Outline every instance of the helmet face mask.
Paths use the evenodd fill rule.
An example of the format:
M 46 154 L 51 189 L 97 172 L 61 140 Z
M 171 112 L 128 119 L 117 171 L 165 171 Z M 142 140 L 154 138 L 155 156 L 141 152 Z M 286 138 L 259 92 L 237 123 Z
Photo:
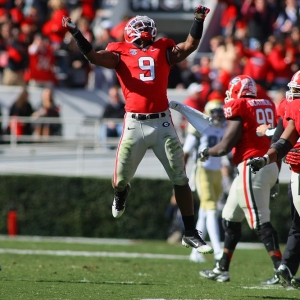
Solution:
M 292 101 L 296 99 L 300 99 L 300 71 L 297 71 L 293 76 L 291 80 L 288 84 L 289 90 L 290 91 L 286 92 L 286 97 L 287 101 L 291 102 Z
M 226 103 L 235 99 L 243 97 L 256 97 L 257 95 L 257 90 L 255 81 L 250 77 L 246 75 L 239 75 L 241 76 L 237 76 L 230 81 L 226 94 L 225 103 Z
M 221 126 L 224 124 L 225 118 L 223 108 L 223 102 L 219 100 L 212 100 L 207 102 L 204 109 L 204 113 L 212 118 L 212 122 L 214 126 Z
M 131 43 L 135 42 L 136 40 L 140 39 L 148 41 L 154 41 L 155 38 L 157 34 L 157 30 L 155 22 L 150 18 L 146 16 L 137 16 L 129 20 L 125 27 L 124 32 L 124 37 L 126 42 Z

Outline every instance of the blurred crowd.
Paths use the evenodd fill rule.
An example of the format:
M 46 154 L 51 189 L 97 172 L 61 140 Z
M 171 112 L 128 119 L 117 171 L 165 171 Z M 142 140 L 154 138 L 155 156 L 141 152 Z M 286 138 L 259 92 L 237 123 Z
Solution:
M 74 88 L 90 88 L 107 90 L 118 83 L 114 71 L 91 65 L 79 51 L 75 41 L 61 24 L 62 15 L 68 15 L 90 42 L 96 50 L 105 49 L 109 42 L 123 40 L 123 30 L 127 21 L 131 16 L 124 15 L 123 19 L 117 24 L 113 24 L 103 13 L 102 0 L 0 0 L 0 65 L 1 85 L 29 85 L 53 87 L 58 86 Z M 224 98 L 225 92 L 231 78 L 240 74 L 245 74 L 250 76 L 258 83 L 262 93 L 267 90 L 284 90 L 294 72 L 299 69 L 300 59 L 300 0 L 219 0 L 218 4 L 221 8 L 221 16 L 219 20 L 220 34 L 210 39 L 210 51 L 193 62 L 186 60 L 173 67 L 169 79 L 169 88 L 176 89 L 186 89 L 193 83 L 201 84 L 201 97 L 205 103 L 209 99 Z M 160 35 L 164 33 L 158 28 Z
M 169 87 L 174 88 L 188 87 L 193 82 L 201 83 L 201 99 L 208 100 L 220 98 L 224 99 L 226 89 L 231 78 L 241 74 L 252 76 L 258 85 L 259 90 L 258 97 L 267 97 L 266 91 L 271 90 L 279 91 L 277 99 L 272 99 L 277 103 L 282 98 L 287 88 L 287 84 L 294 73 L 299 70 L 300 60 L 300 0 L 284 0 L 280 1 L 270 0 L 219 0 L 219 4 L 222 8 L 220 23 L 221 34 L 210 39 L 210 52 L 200 55 L 198 62 L 191 64 L 186 61 L 173 68 L 173 72 L 170 76 Z

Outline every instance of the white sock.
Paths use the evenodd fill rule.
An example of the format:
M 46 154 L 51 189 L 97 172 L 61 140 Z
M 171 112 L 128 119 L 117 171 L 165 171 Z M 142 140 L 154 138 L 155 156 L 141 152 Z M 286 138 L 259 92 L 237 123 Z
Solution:
M 217 216 L 217 211 L 215 210 L 210 210 L 206 211 L 206 225 L 207 229 L 214 252 L 214 257 L 217 261 L 221 258 L 223 251 L 222 246 L 221 248 L 220 235 L 219 226 Z
M 198 219 L 196 225 L 196 229 L 202 232 L 201 236 L 204 241 L 205 240 L 207 233 L 206 220 L 207 216 L 207 212 L 203 209 L 200 206 L 198 214 Z

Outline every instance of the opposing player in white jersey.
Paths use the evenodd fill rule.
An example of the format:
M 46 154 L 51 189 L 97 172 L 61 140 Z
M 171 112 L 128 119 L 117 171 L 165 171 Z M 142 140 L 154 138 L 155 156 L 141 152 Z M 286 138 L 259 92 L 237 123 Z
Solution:
M 241 75 L 232 79 L 227 89 L 224 109 L 224 113 L 227 120 L 226 130 L 220 143 L 210 148 L 204 148 L 199 153 L 200 160 L 204 161 L 210 156 L 221 156 L 227 154 L 232 150 L 233 158 L 233 162 L 237 167 L 238 173 L 232 183 L 227 200 L 222 212 L 223 224 L 225 235 L 223 255 L 216 267 L 212 270 L 206 270 L 200 271 L 200 275 L 206 278 L 220 282 L 230 281 L 229 270 L 230 263 L 234 252 L 242 234 L 242 221 L 246 218 L 249 226 L 256 234 L 258 238 L 264 245 L 272 261 L 275 270 L 280 266 L 282 254 L 280 250 L 277 232 L 270 222 L 270 211 L 269 207 L 270 195 L 270 191 L 276 182 L 279 171 L 278 167 L 276 163 L 269 164 L 263 169 L 255 174 L 251 173 L 251 169 L 247 164 L 250 159 L 256 156 L 263 156 L 270 147 L 270 140 L 267 136 L 259 137 L 256 133 L 256 128 L 261 124 L 271 124 L 272 127 L 276 127 L 277 117 L 275 104 L 269 99 L 257 99 L 257 90 L 255 82 L 251 77 L 245 75 Z
M 222 169 L 221 157 L 210 157 L 207 161 L 203 162 L 198 160 L 196 163 L 196 168 L 194 177 L 194 181 L 197 193 L 200 200 L 200 205 L 198 215 L 198 219 L 196 227 L 202 234 L 204 238 L 208 232 L 214 252 L 214 258 L 218 261 L 222 255 L 222 249 L 221 245 L 217 209 L 217 203 L 222 193 L 222 178 L 221 167 Z M 197 145 L 199 148 L 215 146 L 221 140 L 225 130 L 225 119 L 223 111 L 223 102 L 219 100 L 211 100 L 205 106 L 204 113 L 212 118 L 212 125 L 205 130 L 202 135 L 195 130 L 189 129 L 183 148 L 186 157 L 190 156 Z M 190 256 L 190 260 L 196 262 L 201 262 L 205 261 L 205 257 L 197 251 L 192 250 Z

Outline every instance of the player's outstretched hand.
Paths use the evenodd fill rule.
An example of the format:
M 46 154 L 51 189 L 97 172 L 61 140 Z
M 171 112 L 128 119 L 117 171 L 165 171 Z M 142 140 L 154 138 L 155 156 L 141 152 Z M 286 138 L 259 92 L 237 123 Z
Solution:
M 199 159 L 201 162 L 205 162 L 209 157 L 209 148 L 207 147 L 205 148 L 200 150 L 198 154 Z
M 194 9 L 194 15 L 197 20 L 204 20 L 209 12 L 210 12 L 210 9 L 204 6 L 200 5 L 195 8 Z
M 250 166 L 252 173 L 256 174 L 256 172 L 260 170 L 262 168 L 267 164 L 267 159 L 264 157 L 256 157 L 251 159 L 250 159 L 247 164 L 248 165 Z
M 72 33 L 73 34 L 77 32 L 78 30 L 76 26 L 71 20 L 71 18 L 67 16 L 63 16 L 62 21 L 62 26 L 68 29 L 68 31 Z

